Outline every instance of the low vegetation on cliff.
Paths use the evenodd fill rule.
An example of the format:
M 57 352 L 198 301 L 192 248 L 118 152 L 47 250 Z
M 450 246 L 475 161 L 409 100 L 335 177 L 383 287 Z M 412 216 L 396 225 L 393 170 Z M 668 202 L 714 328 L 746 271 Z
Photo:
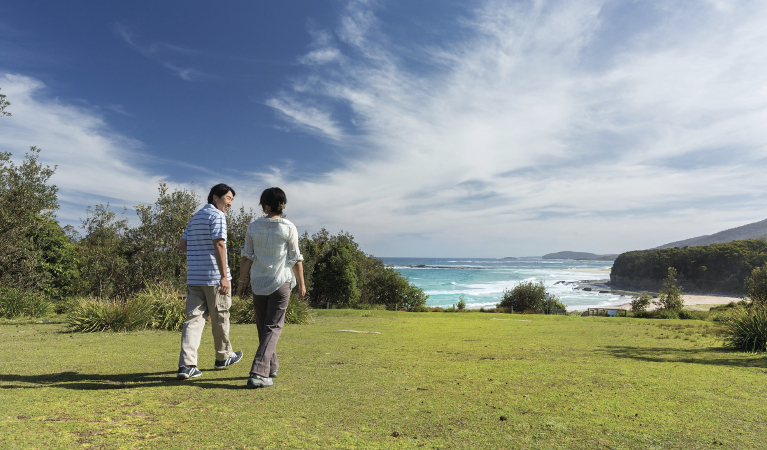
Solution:
M 611 283 L 647 290 L 657 290 L 667 276 L 669 267 L 673 267 L 677 271 L 679 283 L 689 292 L 716 292 L 738 294 L 744 294 L 744 283 L 753 270 L 767 263 L 767 241 L 758 239 L 747 240 L 693 247 L 660 249 L 627 252 L 618 256 L 613 265 L 611 273 Z

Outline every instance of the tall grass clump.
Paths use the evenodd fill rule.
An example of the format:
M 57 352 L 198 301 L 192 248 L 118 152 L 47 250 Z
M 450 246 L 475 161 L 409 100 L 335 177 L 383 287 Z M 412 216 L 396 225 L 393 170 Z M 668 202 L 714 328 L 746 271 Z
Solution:
M 81 298 L 71 307 L 67 317 L 67 323 L 70 331 L 81 332 L 90 332 L 111 331 L 118 332 L 135 330 L 148 328 L 153 320 L 153 311 L 152 304 L 144 299 L 132 299 L 127 301 L 89 298 Z
M 726 329 L 725 334 L 725 345 L 731 349 L 740 350 L 751 352 L 762 352 L 767 351 L 767 306 L 757 305 L 753 305 L 749 308 L 737 307 L 732 312 L 724 321 Z
M 312 309 L 309 305 L 308 301 L 293 293 L 290 298 L 286 312 L 285 321 L 286 324 L 308 324 L 313 322 L 313 318 Z M 256 324 L 256 319 L 255 310 L 253 304 L 252 299 L 243 299 L 235 296 L 230 311 L 230 317 L 233 322 L 247 324 Z
M 152 312 L 152 321 L 150 327 L 156 329 L 175 331 L 181 330 L 186 319 L 186 302 L 180 289 L 176 286 L 169 283 L 155 283 L 157 284 L 148 285 L 136 296 L 136 300 L 150 304 Z
M 42 294 L 21 289 L 5 287 L 0 287 L 0 317 L 11 319 L 22 317 L 38 318 L 50 315 L 54 312 L 53 304 Z

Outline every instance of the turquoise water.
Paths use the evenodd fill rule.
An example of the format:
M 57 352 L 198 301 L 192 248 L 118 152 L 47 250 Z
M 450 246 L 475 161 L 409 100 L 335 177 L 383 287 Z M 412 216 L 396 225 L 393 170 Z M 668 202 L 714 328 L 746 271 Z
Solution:
M 501 300 L 504 289 L 513 287 L 521 281 L 544 282 L 548 292 L 559 297 L 563 303 L 573 310 L 580 310 L 590 307 L 601 307 L 622 305 L 629 302 L 631 298 L 610 294 L 601 294 L 595 291 L 576 290 L 574 284 L 556 283 L 604 279 L 610 278 L 608 274 L 590 273 L 589 270 L 606 269 L 611 268 L 612 262 L 596 261 L 546 260 L 539 258 L 501 259 L 455 258 L 402 258 L 387 257 L 381 258 L 385 264 L 398 270 L 414 284 L 423 289 L 429 296 L 427 306 L 449 307 L 457 302 L 460 294 L 464 294 L 468 308 L 493 307 Z

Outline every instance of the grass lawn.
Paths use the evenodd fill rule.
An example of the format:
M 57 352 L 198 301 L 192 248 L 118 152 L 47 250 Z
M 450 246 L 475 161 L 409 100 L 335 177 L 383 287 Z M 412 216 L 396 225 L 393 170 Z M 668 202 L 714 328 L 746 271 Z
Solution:
M 764 448 L 767 431 L 767 356 L 724 351 L 715 325 L 711 322 L 469 313 L 410 313 L 383 311 L 322 310 L 312 325 L 287 325 L 278 346 L 281 366 L 273 387 L 253 390 L 244 387 L 257 342 L 255 325 L 232 325 L 231 338 L 235 349 L 246 353 L 242 362 L 223 371 L 214 371 L 212 340 L 208 325 L 201 346 L 201 378 L 180 382 L 174 379 L 181 333 L 160 331 L 82 334 L 65 333 L 62 323 L 0 323 L 0 428 L 3 448 L 581 448 L 683 448 Z M 381 334 L 342 333 L 335 330 L 377 331 Z

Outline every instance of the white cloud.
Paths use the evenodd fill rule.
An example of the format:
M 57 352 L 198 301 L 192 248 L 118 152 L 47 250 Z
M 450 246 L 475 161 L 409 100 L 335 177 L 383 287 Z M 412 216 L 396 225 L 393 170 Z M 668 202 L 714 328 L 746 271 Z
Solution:
M 664 3 L 656 21 L 647 21 L 636 35 L 607 34 L 611 17 L 602 1 L 585 0 L 524 2 L 489 1 L 462 22 L 467 40 L 436 46 L 412 46 L 413 55 L 401 55 L 381 32 L 373 11 L 363 2 L 351 2 L 336 31 L 347 47 L 338 58 L 340 67 L 317 68 L 293 85 L 293 90 L 266 102 L 305 130 L 334 138 L 341 148 L 366 150 L 347 152 L 345 167 L 311 182 L 271 178 L 287 190 L 298 225 L 315 229 L 321 226 L 352 231 L 368 250 L 381 255 L 439 255 L 496 256 L 534 254 L 565 249 L 604 252 L 643 248 L 763 219 L 767 214 L 767 159 L 767 50 L 762 43 L 767 41 L 767 10 L 760 2 L 734 2 L 730 8 L 680 2 Z M 596 64 L 587 60 L 588 53 L 607 48 Z M 415 69 L 408 56 L 428 64 L 431 70 Z M 340 104 L 352 111 L 350 116 L 334 114 Z
M 93 111 L 45 97 L 45 84 L 37 80 L 23 75 L 5 74 L 0 76 L 0 84 L 8 98 L 12 100 L 13 116 L 0 119 L 0 149 L 11 152 L 16 163 L 20 163 L 31 145 L 43 149 L 39 161 L 45 165 L 58 166 L 51 182 L 59 187 L 59 200 L 62 206 L 57 215 L 63 224 L 79 225 L 79 219 L 85 217 L 85 205 L 95 205 L 110 202 L 112 207 L 120 210 L 124 207 L 131 208 L 140 203 L 153 203 L 157 197 L 158 182 L 168 178 L 162 174 L 153 173 L 140 168 L 144 158 L 138 150 L 142 144 L 128 137 L 113 132 L 100 116 Z

